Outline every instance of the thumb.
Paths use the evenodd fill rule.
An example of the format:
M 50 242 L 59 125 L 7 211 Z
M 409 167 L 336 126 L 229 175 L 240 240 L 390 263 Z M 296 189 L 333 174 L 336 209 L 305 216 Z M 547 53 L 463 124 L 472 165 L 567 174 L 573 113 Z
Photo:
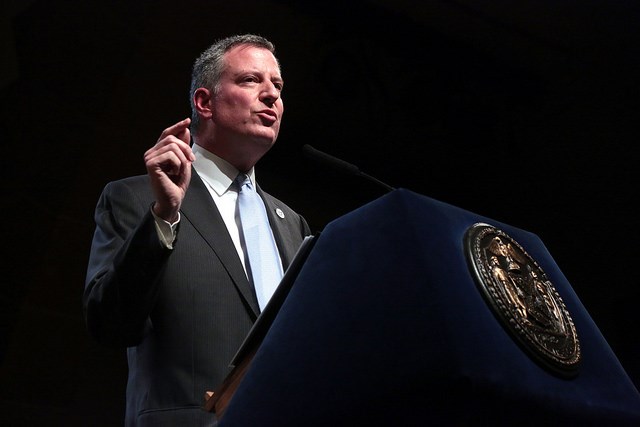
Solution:
M 187 127 L 181 132 L 177 135 L 177 137 L 187 144 L 190 144 L 191 140 L 191 137 L 189 128 Z
M 181 186 L 186 193 L 187 188 L 189 187 L 191 176 L 192 171 L 191 162 L 187 162 L 187 164 L 184 164 L 183 167 L 181 182 Z

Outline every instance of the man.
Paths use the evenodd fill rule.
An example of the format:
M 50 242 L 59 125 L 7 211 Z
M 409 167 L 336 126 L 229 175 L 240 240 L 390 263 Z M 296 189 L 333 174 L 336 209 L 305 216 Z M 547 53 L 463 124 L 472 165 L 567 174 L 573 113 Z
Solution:
M 154 146 L 143 155 L 148 174 L 109 183 L 104 189 L 95 211 L 96 228 L 91 250 L 83 301 L 87 326 L 93 337 L 106 345 L 127 347 L 128 367 L 126 426 L 178 426 L 215 425 L 215 416 L 203 410 L 205 392 L 220 385 L 228 372 L 228 365 L 260 312 L 236 206 L 239 190 L 234 181 L 239 173 L 247 174 L 255 186 L 254 164 L 276 143 L 283 112 L 282 90 L 283 82 L 273 46 L 267 39 L 253 35 L 241 35 L 220 40 L 204 52 L 194 64 L 191 88 L 192 116 L 165 129 Z M 303 239 L 310 231 L 305 220 L 287 206 L 256 187 L 264 205 L 283 271 L 287 267 Z

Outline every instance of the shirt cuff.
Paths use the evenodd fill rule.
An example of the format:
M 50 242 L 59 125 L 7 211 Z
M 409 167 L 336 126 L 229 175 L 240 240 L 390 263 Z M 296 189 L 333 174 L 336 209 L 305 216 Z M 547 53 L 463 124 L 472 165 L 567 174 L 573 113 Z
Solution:
M 155 219 L 155 224 L 159 239 L 164 246 L 169 249 L 173 249 L 173 244 L 175 240 L 176 236 L 176 232 L 177 226 L 180 221 L 180 212 L 178 212 L 178 219 L 174 223 L 170 223 L 157 216 L 151 208 L 151 212 Z

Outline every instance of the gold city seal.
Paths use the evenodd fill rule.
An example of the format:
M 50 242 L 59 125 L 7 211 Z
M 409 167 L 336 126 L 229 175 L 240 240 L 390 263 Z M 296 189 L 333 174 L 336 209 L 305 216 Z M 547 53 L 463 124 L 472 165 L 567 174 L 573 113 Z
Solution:
M 470 227 L 465 234 L 465 246 L 468 263 L 482 294 L 496 316 L 529 356 L 554 373 L 564 377 L 576 376 L 578 366 L 581 359 L 580 345 L 573 321 L 562 299 L 539 265 L 533 259 L 519 244 L 504 232 L 488 224 L 478 223 Z

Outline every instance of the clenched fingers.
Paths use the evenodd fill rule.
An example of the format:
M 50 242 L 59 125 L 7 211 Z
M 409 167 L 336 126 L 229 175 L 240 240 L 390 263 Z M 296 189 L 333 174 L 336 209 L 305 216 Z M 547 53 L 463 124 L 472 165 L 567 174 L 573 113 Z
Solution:
M 144 159 L 147 170 L 151 173 L 173 175 L 179 175 L 195 158 L 190 146 L 190 135 L 188 127 L 191 119 L 186 119 L 166 129 L 162 133 L 156 144 L 145 153 Z

